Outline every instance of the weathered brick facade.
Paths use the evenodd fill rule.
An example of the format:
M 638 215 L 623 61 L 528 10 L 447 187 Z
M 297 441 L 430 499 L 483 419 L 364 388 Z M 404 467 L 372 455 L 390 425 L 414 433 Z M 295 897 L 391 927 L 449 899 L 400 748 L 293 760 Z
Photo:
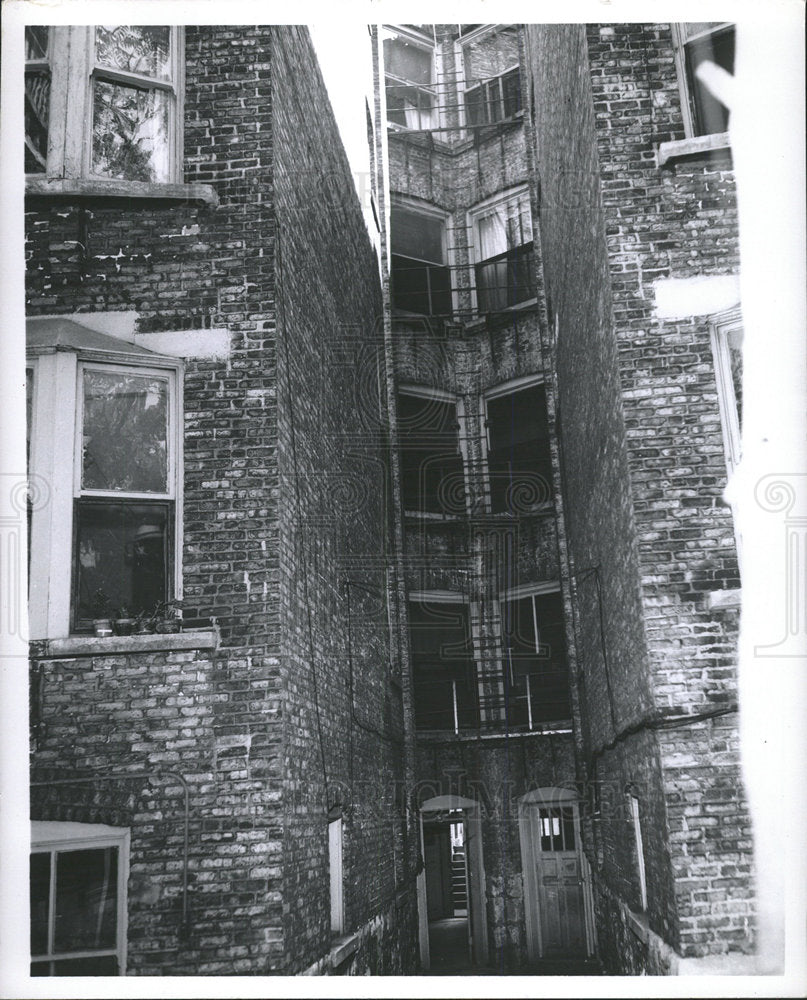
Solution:
M 593 839 L 601 956 L 614 971 L 675 971 L 675 954 L 692 958 L 753 948 L 750 830 L 737 755 L 736 680 L 737 607 L 721 610 L 710 597 L 740 586 L 731 511 L 722 496 L 727 479 L 708 315 L 667 319 L 656 307 L 656 289 L 665 280 L 738 273 L 737 226 L 729 149 L 658 163 L 659 144 L 685 138 L 671 25 L 621 24 L 529 29 L 526 40 L 532 90 L 543 268 L 552 327 L 550 334 L 558 397 L 567 536 L 577 601 L 584 767 L 587 779 L 614 791 L 613 815 L 603 806 Z M 635 855 L 618 846 L 630 833 L 622 792 L 629 784 L 638 790 L 647 879 L 650 940 L 644 931 L 629 932 L 628 909 L 638 911 Z
M 38 726 L 32 758 L 32 819 L 111 824 L 131 828 L 127 973 L 151 975 L 295 973 L 305 971 L 410 972 L 414 965 L 414 840 L 403 809 L 401 674 L 385 610 L 395 602 L 384 571 L 391 517 L 387 485 L 379 269 L 307 30 L 300 27 L 187 27 L 185 35 L 185 183 L 211 185 L 208 202 L 38 195 L 28 198 L 28 309 L 31 316 L 135 314 L 132 335 L 194 330 L 184 356 L 183 591 L 186 623 L 213 622 L 213 630 L 163 637 L 45 641 L 34 647 Z M 331 951 L 328 818 L 336 806 L 344 824 L 345 934 L 356 934 L 335 960 Z M 225 330 L 226 348 L 204 352 L 207 333 Z M 188 849 L 182 861 L 183 788 L 187 787 Z M 372 596 L 346 587 L 350 579 L 372 583 Z

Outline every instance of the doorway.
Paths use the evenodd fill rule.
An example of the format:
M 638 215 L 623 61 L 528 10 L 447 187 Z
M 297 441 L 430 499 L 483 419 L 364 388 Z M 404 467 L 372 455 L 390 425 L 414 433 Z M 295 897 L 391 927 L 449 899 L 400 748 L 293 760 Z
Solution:
M 531 961 L 550 958 L 585 958 L 594 954 L 594 933 L 593 910 L 589 868 L 581 846 L 578 804 L 575 794 L 565 789 L 548 788 L 529 793 L 521 799 L 519 816 L 523 873 L 528 954 Z
M 426 802 L 421 809 L 421 830 L 424 865 L 418 884 L 421 956 L 423 968 L 434 973 L 459 974 L 487 961 L 487 936 L 484 915 L 484 872 L 481 847 L 481 828 L 478 803 L 456 796 L 440 796 Z

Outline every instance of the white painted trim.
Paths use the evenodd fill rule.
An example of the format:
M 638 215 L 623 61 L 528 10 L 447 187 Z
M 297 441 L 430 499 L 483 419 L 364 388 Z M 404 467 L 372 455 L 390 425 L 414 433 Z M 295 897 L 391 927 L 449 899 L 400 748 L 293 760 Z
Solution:
M 560 581 L 543 581 L 519 585 L 500 592 L 498 599 L 499 603 L 509 602 L 530 596 L 551 593 L 561 593 Z
M 648 903 L 647 885 L 641 824 L 639 804 L 639 799 L 635 794 L 629 793 L 629 805 L 635 844 L 641 904 L 642 913 L 647 911 Z
M 412 602 L 425 603 L 450 603 L 463 604 L 470 607 L 469 598 L 460 592 L 453 591 L 433 590 L 428 591 L 418 590 L 414 590 L 407 593 L 407 600 Z
M 102 824 L 92 824 L 68 822 L 31 821 L 31 853 L 55 853 L 109 847 L 118 848 L 116 945 L 115 949 L 91 949 L 88 954 L 114 953 L 118 956 L 120 976 L 126 975 L 128 936 L 128 900 L 127 895 L 129 874 L 130 832 L 129 827 L 115 827 Z M 51 885 L 50 905 L 54 905 L 55 896 Z
M 731 369 L 731 361 L 728 340 L 730 334 L 743 330 L 742 316 L 739 308 L 735 308 L 715 317 L 710 322 L 710 336 L 714 362 L 721 423 L 728 475 L 732 475 L 739 464 L 741 455 L 741 434 Z
M 332 934 L 343 934 L 345 929 L 344 896 L 343 848 L 343 820 L 341 816 L 330 821 L 328 825 L 328 846 L 329 868 L 330 898 L 330 929 Z
M 529 375 L 523 376 L 512 379 L 486 390 L 483 395 L 485 401 L 516 393 L 521 390 L 532 387 L 536 385 L 545 385 L 546 381 L 546 376 L 542 373 L 537 373 Z

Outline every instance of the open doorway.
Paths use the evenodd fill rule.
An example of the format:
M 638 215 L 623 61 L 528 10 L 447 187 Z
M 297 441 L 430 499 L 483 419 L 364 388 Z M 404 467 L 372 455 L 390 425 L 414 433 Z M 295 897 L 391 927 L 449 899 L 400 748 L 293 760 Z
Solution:
M 472 957 L 468 897 L 468 876 L 466 850 L 465 822 L 462 810 L 450 810 L 446 813 L 424 820 L 423 828 L 429 946 L 432 970 L 436 972 L 443 967 L 459 968 L 470 966 Z
M 421 956 L 424 969 L 439 974 L 459 974 L 487 961 L 487 939 L 484 915 L 484 873 L 481 848 L 481 831 L 478 803 L 456 796 L 440 796 L 423 804 L 421 812 L 424 869 L 419 879 L 419 903 Z

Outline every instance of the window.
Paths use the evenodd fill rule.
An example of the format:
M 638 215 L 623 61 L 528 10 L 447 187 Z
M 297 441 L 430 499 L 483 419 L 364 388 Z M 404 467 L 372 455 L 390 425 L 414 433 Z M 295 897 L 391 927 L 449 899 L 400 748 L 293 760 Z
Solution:
M 427 395 L 400 393 L 398 403 L 399 433 L 403 502 L 406 512 L 422 514 L 461 514 L 465 512 L 464 475 L 462 457 L 459 450 L 457 408 L 454 401 Z
M 392 304 L 396 310 L 430 316 L 451 315 L 452 309 L 450 270 L 446 263 L 445 231 L 444 216 L 427 211 L 417 211 L 399 204 L 393 204 L 391 211 L 391 266 Z
M 182 153 L 181 60 L 182 28 L 165 26 L 91 26 L 53 27 L 29 26 L 25 28 L 26 79 L 25 84 L 25 161 L 28 174 L 45 174 L 50 178 L 88 179 L 161 183 L 180 182 Z
M 331 932 L 335 934 L 341 934 L 344 930 L 343 870 L 343 818 L 339 816 L 330 820 L 328 826 L 328 846 L 330 897 L 330 922 Z
M 437 112 L 433 74 L 433 48 L 429 43 L 401 36 L 384 39 L 385 85 L 388 123 L 395 129 L 420 130 L 429 130 L 437 127 Z
M 534 384 L 521 388 L 489 394 L 486 399 L 487 465 L 491 512 L 516 516 L 534 511 L 550 502 L 552 492 L 552 472 L 545 390 L 543 384 Z
M 742 379 L 742 355 L 743 329 L 739 311 L 735 310 L 714 320 L 711 326 L 711 335 L 719 402 L 727 465 L 730 474 L 736 469 L 741 457 Z
M 498 195 L 469 213 L 474 262 L 477 309 L 480 314 L 500 311 L 537 297 L 530 207 L 527 190 Z
M 78 383 L 79 404 L 74 515 L 75 539 L 73 557 L 73 618 L 75 630 L 89 629 L 93 617 L 94 596 L 101 592 L 115 609 L 126 608 L 135 615 L 169 599 L 175 476 L 172 440 L 173 380 L 170 372 L 80 363 Z
M 679 73 L 681 83 L 683 111 L 687 135 L 692 137 L 726 132 L 728 128 L 728 110 L 697 78 L 698 67 L 704 62 L 712 62 L 732 74 L 734 70 L 735 46 L 735 26 L 728 23 L 711 22 L 674 25 Z
M 409 621 L 414 682 L 414 703 L 416 728 L 459 732 L 461 728 L 477 727 L 479 718 L 475 671 L 467 605 L 457 596 L 426 595 L 421 599 L 411 599 L 409 605 Z
M 646 911 L 648 903 L 646 874 L 645 867 L 642 835 L 640 818 L 639 799 L 633 792 L 629 791 L 628 796 L 629 814 L 633 832 L 636 858 L 640 906 L 641 911 Z
M 178 595 L 177 551 L 177 510 L 181 449 L 179 426 L 181 364 L 130 343 L 100 334 L 67 319 L 29 320 L 29 353 L 34 374 L 29 469 L 50 484 L 50 502 L 32 512 L 31 529 L 30 625 L 32 638 L 55 638 L 90 629 L 94 618 L 134 616 Z
M 526 726 L 532 730 L 537 723 L 569 719 L 570 711 L 563 609 L 559 590 L 506 597 L 501 600 L 502 625 L 508 724 L 512 726 Z
M 466 86 L 465 94 L 466 124 L 473 126 L 480 126 L 510 119 L 522 110 L 521 86 L 518 66 L 493 78 Z
M 126 946 L 126 898 L 129 834 L 127 829 L 88 824 L 43 822 L 33 824 L 30 864 L 30 904 L 31 976 L 113 976 L 125 974 Z

